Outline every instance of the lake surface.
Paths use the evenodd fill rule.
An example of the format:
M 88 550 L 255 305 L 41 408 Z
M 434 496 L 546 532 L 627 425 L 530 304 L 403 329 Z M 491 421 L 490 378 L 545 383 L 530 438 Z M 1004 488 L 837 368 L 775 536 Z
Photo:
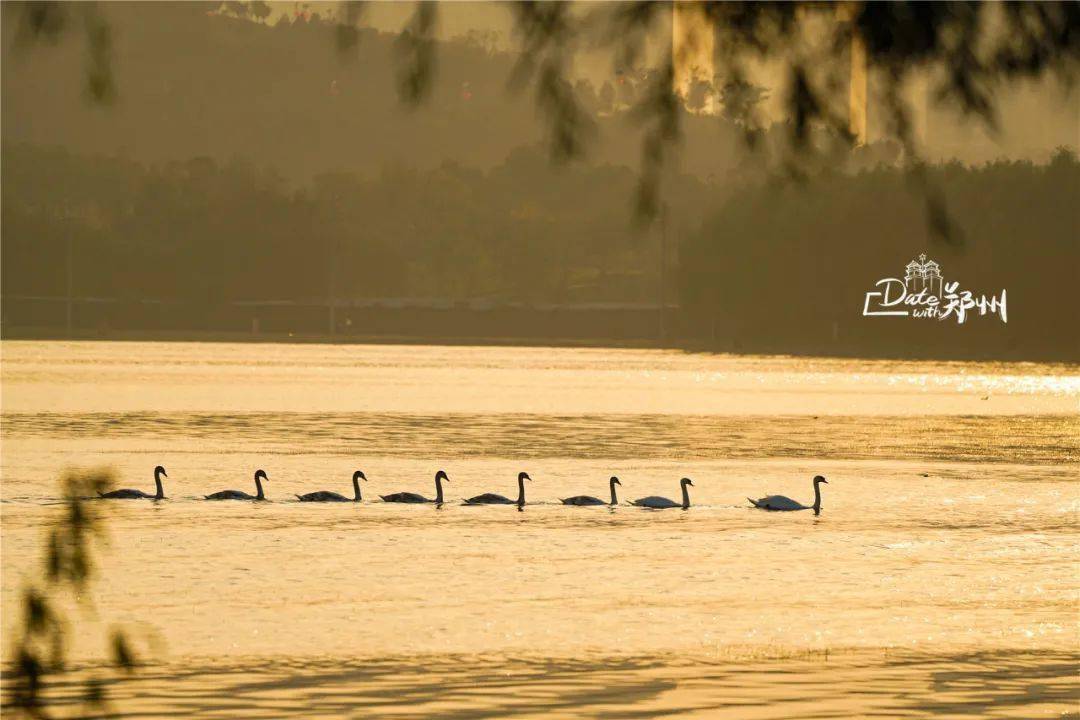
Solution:
M 754 718 L 882 716 L 1059 717 L 1078 708 L 1080 577 L 1080 366 L 739 357 L 642 350 L 405 346 L 6 342 L 2 343 L 2 602 L 5 637 L 17 623 L 20 588 L 39 567 L 43 529 L 59 515 L 57 479 L 66 467 L 112 467 L 121 486 L 153 490 L 152 467 L 165 465 L 167 502 L 102 502 L 111 537 L 93 593 L 96 611 L 70 640 L 81 663 L 68 680 L 94 672 L 104 630 L 118 621 L 151 645 L 152 664 L 112 689 L 117 708 L 129 717 L 502 717 L 550 710 L 567 717 L 728 716 Z M 605 498 L 611 474 L 621 477 L 620 499 L 678 494 L 681 476 L 694 478 L 689 511 L 564 507 L 558 498 L 583 493 Z M 780 492 L 810 504 L 815 474 L 827 476 L 822 513 L 769 513 L 748 508 L 746 497 Z M 443 507 L 382 504 L 377 495 L 406 490 L 434 495 L 432 476 L 441 468 L 451 477 Z M 292 494 L 327 488 L 349 496 L 354 469 L 366 471 L 363 504 L 301 505 Z M 459 499 L 489 490 L 513 497 L 519 470 L 530 473 L 526 507 L 462 507 Z M 207 503 L 201 495 L 228 487 L 253 492 L 253 470 L 265 469 L 270 503 Z M 74 703 L 74 684 L 55 685 L 56 699 Z

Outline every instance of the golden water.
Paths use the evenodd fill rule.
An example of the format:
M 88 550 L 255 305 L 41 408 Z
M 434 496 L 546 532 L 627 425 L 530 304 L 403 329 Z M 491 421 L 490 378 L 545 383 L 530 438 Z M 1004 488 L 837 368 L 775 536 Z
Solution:
M 5 637 L 17 621 L 19 589 L 38 566 L 42 526 L 56 517 L 57 478 L 65 467 L 112 466 L 125 487 L 153 488 L 152 467 L 165 465 L 168 501 L 105 503 L 110 538 L 94 593 L 98 617 L 82 621 L 73 648 L 88 673 L 102 653 L 100 628 L 121 621 L 154 646 L 154 664 L 112 690 L 119 708 L 133 716 L 266 717 L 498 717 L 553 709 L 563 716 L 625 717 L 627 713 L 743 717 L 951 716 L 1056 717 L 1077 707 L 1080 432 L 1080 368 L 1069 366 L 731 357 L 644 350 L 389 346 L 4 342 L 2 349 L 2 582 Z M 558 498 L 583 493 L 605 498 L 612 473 L 622 478 L 621 499 L 658 494 L 678 499 L 680 476 L 694 478 L 689 511 L 564 507 Z M 825 474 L 823 513 L 772 514 L 747 508 L 746 497 L 779 492 L 810 503 L 814 474 Z M 354 469 L 366 471 L 365 503 L 335 506 L 300 504 L 292 494 L 326 488 L 349 496 Z M 378 495 L 407 489 L 431 496 L 438 468 L 451 476 L 443 507 L 380 504 Z M 513 497 L 520 469 L 531 474 L 526 507 L 461 507 L 459 499 L 489 490 Z M 267 471 L 269 503 L 206 503 L 202 494 L 230 487 L 251 492 L 254 469 Z M 75 686 L 57 685 L 54 696 L 68 699 Z

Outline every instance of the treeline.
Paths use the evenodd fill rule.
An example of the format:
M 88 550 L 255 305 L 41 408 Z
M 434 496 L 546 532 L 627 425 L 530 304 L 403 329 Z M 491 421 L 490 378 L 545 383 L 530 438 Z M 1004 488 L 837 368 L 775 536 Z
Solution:
M 384 298 L 490 299 L 498 303 L 653 302 L 658 298 L 661 232 L 635 227 L 630 202 L 637 176 L 628 168 L 588 165 L 553 167 L 539 148 L 522 148 L 488 171 L 447 163 L 430 171 L 390 167 L 371 179 L 344 172 L 319 175 L 312 184 L 295 188 L 274 172 L 237 160 L 224 165 L 205 158 L 150 167 L 115 157 L 87 157 L 22 145 L 3 146 L 1 277 L 4 297 L 66 295 L 68 246 L 72 247 L 74 296 L 174 301 L 194 313 L 245 300 L 301 300 Z M 668 299 L 682 305 L 671 324 L 680 339 L 718 350 L 944 357 L 1080 359 L 1080 342 L 1071 314 L 1080 256 L 1080 163 L 1072 151 L 1061 150 L 1047 165 L 1005 161 L 973 169 L 956 164 L 929 168 L 925 181 L 942 199 L 959 241 L 955 246 L 930 240 L 924 192 L 905 172 L 886 166 L 854 173 L 821 172 L 804 183 L 759 182 L 734 192 L 681 174 L 670 177 Z M 972 316 L 965 322 L 862 316 L 865 296 L 882 277 L 903 278 L 905 265 L 923 252 L 941 265 L 944 277 L 979 296 L 1007 294 L 1008 324 L 995 317 Z M 186 318 L 183 327 L 201 327 L 198 317 Z
M 429 171 L 392 166 L 371 179 L 347 172 L 327 173 L 296 189 L 275 172 L 238 159 L 223 165 L 207 157 L 149 167 L 122 158 L 80 155 L 23 145 L 3 145 L 2 276 L 4 295 L 66 295 L 68 242 L 72 246 L 75 296 L 170 300 L 210 305 L 239 300 L 304 300 L 411 297 L 539 302 L 654 301 L 658 284 L 660 234 L 636 226 L 632 209 L 636 174 L 624 167 L 589 165 L 552 166 L 540 148 L 520 148 L 487 172 L 449 162 Z M 671 229 L 698 225 L 719 191 L 713 186 L 688 175 L 669 176 Z
M 1080 165 L 1073 150 L 1060 149 L 1048 165 L 1004 161 L 976 168 L 952 164 L 930 168 L 926 178 L 931 192 L 939 191 L 949 217 L 958 232 L 956 245 L 931 241 L 923 190 L 901 171 L 884 167 L 854 174 L 822 173 L 807 184 L 766 184 L 731 194 L 705 225 L 682 246 L 680 282 L 682 305 L 701 333 L 721 348 L 789 352 L 850 352 L 901 356 L 1080 359 L 1080 335 L 1075 328 L 1075 293 L 1080 265 Z M 905 265 L 922 253 L 940 264 L 945 281 L 959 281 L 959 289 L 990 297 L 1007 290 L 1007 325 L 995 317 L 971 317 L 965 322 L 862 316 L 865 295 L 880 278 L 903 278 Z
M 438 42 L 431 93 L 421 107 L 411 108 L 401 102 L 395 60 L 397 35 L 361 28 L 354 47 L 339 53 L 335 9 L 302 18 L 285 17 L 272 24 L 216 14 L 221 3 L 105 3 L 98 7 L 111 26 L 117 100 L 104 108 L 85 101 L 85 49 L 75 37 L 65 37 L 58 45 L 29 46 L 18 42 L 18 6 L 4 4 L 2 133 L 5 141 L 64 147 L 79 154 L 123 154 L 147 165 L 207 156 L 222 164 L 239 155 L 273 166 L 292 182 L 305 182 L 332 167 L 369 175 L 392 163 L 429 170 L 449 161 L 485 169 L 499 165 L 514 148 L 544 142 L 546 132 L 529 89 L 515 93 L 510 86 L 517 55 L 496 49 L 480 35 Z M 634 166 L 640 158 L 642 129 L 629 110 L 646 94 L 649 81 L 645 70 L 614 73 L 605 81 L 578 80 L 572 90 L 594 130 L 589 162 Z M 733 168 L 741 159 L 739 130 L 730 120 L 684 114 L 682 131 L 694 152 L 683 159 L 685 171 L 704 177 Z

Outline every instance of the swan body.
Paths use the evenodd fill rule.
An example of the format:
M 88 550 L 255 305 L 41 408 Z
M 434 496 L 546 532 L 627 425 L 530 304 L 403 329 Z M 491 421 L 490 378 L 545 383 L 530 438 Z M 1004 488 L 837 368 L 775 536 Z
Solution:
M 811 507 L 802 504 L 788 497 L 780 495 L 764 496 L 756 500 L 749 498 L 747 499 L 757 508 L 775 511 L 791 511 L 811 509 Z
M 632 501 L 631 504 L 636 506 L 657 509 L 663 509 L 680 507 L 680 503 L 674 501 L 665 497 L 659 496 L 649 496 Z
M 367 479 L 363 472 L 358 470 L 354 474 L 352 479 L 354 490 L 354 498 L 348 498 L 340 494 L 329 491 L 317 491 L 301 495 L 296 495 L 299 501 L 304 502 L 361 502 L 362 498 L 359 482 L 362 479 L 366 481 Z
M 518 477 L 519 493 L 516 501 L 510 499 L 504 496 L 493 493 L 487 493 L 469 498 L 464 500 L 464 504 L 471 505 L 491 504 L 524 506 L 525 502 L 524 480 L 532 480 L 527 473 L 521 472 Z
M 443 470 L 439 470 L 435 476 L 436 496 L 434 499 L 430 499 L 417 493 L 407 492 L 400 492 L 387 495 L 381 497 L 384 502 L 416 504 L 427 503 L 443 504 L 443 494 L 442 481 L 450 481 Z
M 650 496 L 632 501 L 631 505 L 653 509 L 664 509 L 680 507 L 686 509 L 690 507 L 689 495 L 686 487 L 694 485 L 689 478 L 682 478 L 680 484 L 682 495 L 682 502 L 681 504 L 667 498 L 659 496 Z
M 562 498 L 563 505 L 584 506 L 596 506 L 609 504 L 597 497 L 584 495 Z M 617 499 L 615 485 L 622 485 L 618 478 L 613 476 L 609 480 L 611 498 L 610 505 L 613 506 L 617 505 Z
M 204 496 L 208 500 L 237 500 L 260 501 L 266 500 L 261 480 L 268 480 L 264 471 L 260 469 L 255 472 L 254 479 L 257 490 L 257 494 L 253 496 L 247 493 L 236 490 L 226 490 Z
M 808 506 L 782 495 L 765 496 L 756 500 L 748 498 L 752 505 L 757 508 L 773 511 L 795 511 L 811 509 L 815 515 L 820 514 L 821 506 L 821 499 L 820 484 L 829 482 L 821 475 L 814 477 L 813 482 L 815 499 L 813 504 Z
M 485 493 L 465 500 L 465 504 L 504 504 L 506 505 L 517 504 L 516 501 L 510 499 L 504 496 L 494 493 Z
M 154 474 L 156 489 L 156 494 L 152 495 L 137 489 L 119 489 L 102 493 L 99 491 L 99 497 L 103 499 L 152 499 L 156 500 L 165 499 L 161 477 L 167 477 L 164 467 L 160 466 L 155 467 Z

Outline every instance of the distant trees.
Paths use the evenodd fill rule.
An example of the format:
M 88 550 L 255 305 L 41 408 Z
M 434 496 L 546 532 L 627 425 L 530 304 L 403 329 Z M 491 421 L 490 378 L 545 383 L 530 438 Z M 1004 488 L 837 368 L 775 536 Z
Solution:
M 237 300 L 311 300 L 338 298 L 416 297 L 537 302 L 657 301 L 659 268 L 658 234 L 635 231 L 624 205 L 637 177 L 628 167 L 578 164 L 553 169 L 540 148 L 520 148 L 488 172 L 449 161 L 430 171 L 390 165 L 372 179 L 344 171 L 320 174 L 311 184 L 296 189 L 275 173 L 239 160 L 223 164 L 204 157 L 149 168 L 119 158 L 85 157 L 22 145 L 5 145 L 3 166 L 0 268 L 4 295 L 64 295 L 68 242 L 74 250 L 76 296 L 171 300 L 208 312 Z M 779 184 L 749 175 L 739 185 L 706 183 L 687 175 L 671 175 L 669 300 L 679 299 L 687 326 L 720 349 L 885 352 L 911 354 L 919 343 L 968 355 L 980 348 L 1028 357 L 1080 354 L 1075 338 L 1060 328 L 1080 259 L 1080 221 L 1070 209 L 1080 192 L 1080 167 L 1074 151 L 1062 148 L 1047 165 L 1005 161 L 973 169 L 954 163 L 926 169 L 972 240 L 964 248 L 934 247 L 920 215 L 921 201 L 903 170 L 886 163 L 898 149 L 874 146 L 848 156 L 849 172 L 825 168 L 804 185 Z M 878 278 L 894 276 L 922 251 L 941 263 L 946 276 L 984 293 L 1009 292 L 1009 324 L 969 321 L 963 328 L 898 323 L 861 317 L 863 295 Z
M 274 172 L 237 159 L 224 164 L 204 156 L 148 168 L 126 160 L 9 144 L 3 147 L 2 276 L 5 295 L 64 295 L 67 244 L 70 238 L 75 253 L 76 296 L 169 299 L 210 306 L 248 299 L 319 299 L 327 297 L 484 297 L 555 302 L 577 300 L 650 300 L 656 295 L 655 235 L 636 234 L 626 211 L 626 195 L 633 191 L 634 175 L 628 168 L 583 165 L 553 169 L 539 149 L 520 148 L 487 173 L 449 161 L 430 171 L 390 165 L 372 179 L 341 170 L 318 175 L 311 184 L 296 189 Z M 687 175 L 671 177 L 682 193 L 673 211 L 693 226 L 717 189 Z
M 683 311 L 694 320 L 702 336 L 713 338 L 718 349 L 796 352 L 874 352 L 882 354 L 975 357 L 1080 358 L 1080 338 L 1065 328 L 1080 259 L 1080 215 L 1070 209 L 1080 195 L 1080 165 L 1074 150 L 1061 147 L 1048 165 L 1003 161 L 972 169 L 955 163 L 928 168 L 929 179 L 942 188 L 951 212 L 971 240 L 962 247 L 934 246 L 920 212 L 920 199 L 901 170 L 883 164 L 857 173 L 822 172 L 804 186 L 761 184 L 733 192 L 697 233 L 682 243 L 679 284 Z M 976 293 L 997 294 L 1007 288 L 1009 308 L 1008 325 L 989 318 L 972 318 L 961 327 L 952 322 L 862 317 L 864 295 L 879 278 L 902 277 L 904 265 L 924 251 L 941 264 L 945 277 Z
M 249 4 L 249 14 L 260 22 L 266 22 L 271 13 L 271 9 L 268 3 L 261 0 L 255 0 Z
M 729 80 L 721 85 L 718 94 L 723 117 L 746 128 L 759 128 L 762 124 L 759 106 L 769 95 L 769 90 L 743 80 Z M 718 76 L 717 81 L 723 80 Z
M 556 160 L 585 155 L 598 136 L 586 107 L 632 107 L 639 126 L 640 156 L 636 206 L 640 216 L 652 220 L 661 205 L 661 177 L 685 128 L 684 107 L 703 109 L 707 90 L 701 83 L 692 84 L 688 98 L 678 97 L 673 82 L 679 49 L 642 71 L 646 40 L 670 35 L 681 7 L 691 18 L 689 44 L 713 47 L 713 60 L 726 92 L 725 118 L 742 129 L 749 144 L 756 147 L 759 127 L 750 114 L 759 99 L 745 82 L 748 65 L 767 58 L 784 66 L 783 129 L 789 140 L 781 165 L 792 174 L 803 174 L 802 156 L 821 149 L 813 141 L 823 127 L 837 140 L 852 144 L 862 141 L 847 114 L 852 73 L 873 74 L 883 85 L 876 103 L 890 139 L 900 144 L 907 160 L 918 159 L 920 150 L 912 132 L 912 109 L 904 89 L 919 74 L 928 79 L 934 101 L 996 128 L 1001 87 L 1055 75 L 1070 85 L 1080 64 L 1080 4 L 1065 3 L 788 2 L 670 4 L 643 1 L 582 5 L 562 2 L 508 3 L 521 52 L 506 55 L 518 86 L 530 83 L 550 149 Z M 435 41 L 439 4 L 421 1 L 389 49 L 373 32 L 361 30 L 362 2 L 341 2 L 335 30 L 305 3 L 298 5 L 294 21 L 279 20 L 270 45 L 290 34 L 288 51 L 277 46 L 276 54 L 309 61 L 334 37 L 343 58 L 356 53 L 362 36 L 383 46 L 379 66 L 394 58 L 397 94 L 410 106 L 436 95 L 435 69 L 463 49 L 494 57 L 491 46 L 470 38 L 443 46 Z M 117 93 L 113 67 L 114 35 L 111 24 L 94 3 L 6 3 L 5 21 L 18 26 L 17 40 L 54 42 L 76 29 L 85 32 L 88 50 L 84 87 L 94 99 L 106 103 Z M 171 14 L 168 37 L 151 46 L 178 45 L 171 57 L 185 56 L 185 71 L 194 72 L 204 44 L 245 48 L 235 59 L 246 63 L 261 52 L 254 46 L 268 39 L 237 23 L 262 28 L 271 11 L 265 2 L 224 2 L 230 24 L 206 24 L 204 5 L 155 6 L 151 12 L 160 20 Z M 570 91 L 575 55 L 585 49 L 609 53 L 617 73 L 614 103 Z M 912 178 L 923 188 L 925 218 L 936 239 L 951 243 L 961 242 L 937 193 L 913 161 Z M 233 63 L 210 57 L 209 77 L 226 87 L 220 75 Z M 372 137 L 358 122 L 352 137 Z M 828 158 L 836 142 L 827 142 L 822 152 Z M 240 87 L 259 72 L 241 74 Z M 456 126 L 459 135 L 476 122 Z M 293 89 L 293 100 L 308 96 Z M 519 127 L 532 126 L 519 115 Z M 266 90 L 256 96 L 261 106 Z
M 760 105 L 769 95 L 769 91 L 765 88 L 741 79 L 727 81 L 723 75 L 716 75 L 711 81 L 695 77 L 689 84 L 685 100 L 686 108 L 692 112 L 701 112 L 713 107 L 719 108 L 719 115 L 731 123 L 750 129 L 758 129 L 764 125 L 763 118 L 760 113 Z

